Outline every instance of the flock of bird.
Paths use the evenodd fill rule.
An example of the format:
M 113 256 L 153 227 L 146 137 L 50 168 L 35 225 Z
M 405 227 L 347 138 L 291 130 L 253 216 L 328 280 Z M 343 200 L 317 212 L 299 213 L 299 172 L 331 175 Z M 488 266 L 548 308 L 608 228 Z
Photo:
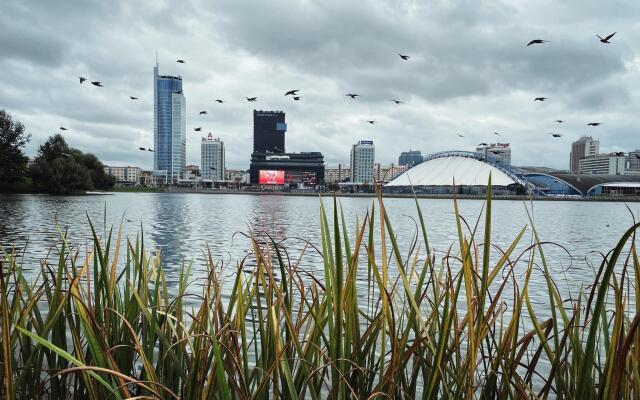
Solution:
M 290 96 L 295 101 L 299 101 L 303 98 L 298 93 L 301 89 L 293 89 L 285 92 L 284 97 Z M 617 32 L 615 32 L 603 37 L 596 35 L 600 42 L 606 44 L 611 44 L 611 40 Z M 542 39 L 533 39 L 526 44 L 527 47 L 534 45 L 543 45 L 552 41 Z M 361 95 L 357 93 L 348 93 L 344 95 L 352 100 L 357 100 Z M 404 62 L 410 60 L 411 56 L 404 54 L 396 53 Z M 544 102 L 550 99 L 546 97 L 535 97 L 533 102 Z M 90 81 L 91 85 L 102 88 L 104 87 L 101 81 Z M 252 97 L 243 97 L 248 102 L 257 102 L 258 98 L 257 95 Z M 601 122 L 591 122 L 586 125 L 594 128 L 604 124 Z M 403 100 L 391 99 L 390 101 L 397 105 L 404 104 Z M 139 150 L 144 151 L 155 152 L 152 148 L 139 147 Z M 555 138 L 561 138 L 561 134 L 552 132 L 548 134 Z M 80 84 L 84 84 L 88 79 L 80 75 L 79 80 Z M 363 122 L 373 125 L 378 122 L 375 120 L 363 120 Z M 225 100 L 221 99 L 214 99 L 218 104 L 224 104 Z M 175 61 L 180 64 L 184 64 L 187 62 L 183 59 L 179 59 Z M 205 115 L 209 113 L 205 110 L 201 110 L 198 115 Z M 195 127 L 194 132 L 202 132 L 202 127 Z M 133 96 L 128 96 L 132 100 L 139 100 L 139 97 Z M 564 120 L 557 119 L 555 122 L 564 124 Z M 59 129 L 66 132 L 66 127 L 61 126 Z M 461 138 L 466 137 L 458 132 L 457 136 Z M 487 143 L 480 143 L 479 146 L 487 146 Z M 493 132 L 494 135 L 501 136 L 499 132 Z M 182 95 L 182 90 L 175 92 Z

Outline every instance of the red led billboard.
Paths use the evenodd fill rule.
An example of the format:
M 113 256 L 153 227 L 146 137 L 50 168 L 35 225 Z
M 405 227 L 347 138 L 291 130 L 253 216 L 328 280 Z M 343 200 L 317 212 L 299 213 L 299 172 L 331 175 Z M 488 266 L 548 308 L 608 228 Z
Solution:
M 275 184 L 280 185 L 284 184 L 284 170 L 259 170 L 259 184 Z

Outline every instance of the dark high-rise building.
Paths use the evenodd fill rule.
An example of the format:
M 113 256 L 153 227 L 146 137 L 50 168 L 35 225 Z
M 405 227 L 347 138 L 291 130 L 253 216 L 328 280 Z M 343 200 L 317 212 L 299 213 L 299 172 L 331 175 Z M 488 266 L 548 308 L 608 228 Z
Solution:
M 285 113 L 281 111 L 270 111 L 254 110 L 253 115 L 254 125 L 253 152 L 262 153 L 285 153 L 285 135 L 287 128 L 285 121 Z
M 402 152 L 399 157 L 398 165 L 411 167 L 416 165 L 422 163 L 424 159 L 421 153 L 421 151 L 417 150 L 415 151 L 411 150 L 407 152 Z

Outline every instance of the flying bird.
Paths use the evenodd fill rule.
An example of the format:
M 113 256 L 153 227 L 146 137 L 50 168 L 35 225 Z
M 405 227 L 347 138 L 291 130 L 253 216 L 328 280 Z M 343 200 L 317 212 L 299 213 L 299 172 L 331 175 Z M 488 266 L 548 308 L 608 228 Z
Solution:
M 464 138 L 464 136 L 458 133 L 457 135 L 459 136 L 457 137 Z
M 354 98 L 361 96 L 358 94 L 353 93 L 349 93 L 344 96 L 347 96 L 351 98 L 352 99 L 356 99 Z
M 604 123 L 596 122 L 590 122 L 592 123 L 588 123 L 587 126 L 591 126 L 595 127 L 603 124 Z
M 291 95 L 294 96 L 298 94 L 296 93 L 300 90 L 298 89 L 294 89 L 296 90 L 290 90 L 285 93 L 285 96 Z
M 59 129 L 65 131 L 68 129 L 62 126 L 61 125 Z
M 221 104 L 225 102 L 221 99 L 216 99 L 215 101 Z
M 202 128 L 200 127 L 196 127 L 198 128 L 194 128 L 194 131 L 198 131 L 196 132 L 202 131 Z
M 245 97 L 245 99 L 249 102 L 255 102 L 257 99 L 257 97 Z
M 150 148 L 148 148 L 147 151 L 152 152 L 154 152 L 154 150 Z
M 130 96 L 129 96 L 131 100 L 138 100 L 138 97 Z
M 186 63 L 185 62 L 183 59 L 179 59 L 175 62 L 182 64 Z
M 183 90 L 179 90 L 179 91 L 172 92 L 178 94 L 183 94 Z
M 565 121 L 563 120 L 556 120 L 557 123 L 562 123 Z
M 551 135 L 556 138 L 558 138 L 562 136 L 561 134 L 555 133 L 548 133 Z
M 294 95 L 293 100 L 298 101 L 302 98 L 299 96 L 295 96 Z
M 409 60 L 410 56 L 406 55 L 405 55 L 398 53 L 398 55 L 401 59 L 405 60 Z
M 638 159 L 640 159 L 640 154 L 635 154 L 635 157 Z
M 205 110 L 201 111 L 200 110 L 199 115 L 209 114 L 206 112 L 208 111 L 203 111 Z
M 374 120 L 365 120 L 365 122 L 366 122 L 373 125 L 374 124 L 377 122 Z
M 539 101 L 543 102 L 547 100 L 547 98 L 545 97 L 537 97 L 533 100 L 535 101 Z
M 478 145 L 479 146 L 488 146 L 488 144 L 483 142 Z
M 103 87 L 102 83 L 99 81 L 92 81 L 91 84 L 98 87 Z
M 604 38 L 603 38 L 598 35 L 596 35 L 599 39 L 601 43 L 609 44 L 612 42 L 608 41 L 617 33 L 615 32 L 609 35 Z
M 139 147 L 139 150 L 144 151 L 148 150 L 147 149 L 143 147 Z
M 495 135 L 501 136 L 499 133 L 495 132 L 492 133 Z
M 393 99 L 389 101 L 396 103 L 394 104 L 403 104 L 403 102 L 395 99 Z
M 536 44 L 542 44 L 550 42 L 547 40 L 539 39 L 535 39 L 533 40 L 532 40 L 526 45 L 527 47 Z
M 86 82 L 87 78 L 81 77 L 79 77 L 80 84 L 83 84 L 85 80 Z

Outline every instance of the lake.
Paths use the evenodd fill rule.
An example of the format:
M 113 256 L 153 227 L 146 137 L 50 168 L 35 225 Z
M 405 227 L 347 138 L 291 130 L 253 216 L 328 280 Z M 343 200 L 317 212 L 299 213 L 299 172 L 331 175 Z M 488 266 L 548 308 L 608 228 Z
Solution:
M 38 268 L 39 263 L 59 240 L 61 232 L 66 231 L 72 244 L 83 245 L 90 242 L 91 232 L 86 220 L 89 216 L 101 236 L 111 227 L 122 225 L 124 235 L 134 240 L 142 226 L 147 247 L 159 249 L 170 281 L 175 278 L 182 262 L 193 262 L 193 280 L 204 276 L 204 258 L 208 247 L 214 260 L 230 266 L 227 271 L 234 271 L 239 260 L 246 256 L 251 244 L 243 233 L 253 232 L 257 235 L 269 234 L 277 241 L 284 240 L 291 258 L 296 260 L 307 242 L 320 246 L 319 198 L 269 195 L 165 193 L 117 193 L 112 195 L 65 196 L 23 195 L 0 195 L 0 244 L 6 248 L 14 247 L 24 252 L 24 269 Z M 493 202 L 492 243 L 506 249 L 521 229 L 529 224 L 526 207 L 531 210 L 540 240 L 557 244 L 546 245 L 545 250 L 550 268 L 556 281 L 568 290 L 592 276 L 593 268 L 598 266 L 601 258 L 597 253 L 609 251 L 634 220 L 626 204 L 617 202 L 545 201 L 526 203 L 520 201 L 500 200 Z M 436 259 L 441 260 L 457 237 L 452 199 L 420 199 L 420 204 L 424 214 L 431 247 L 436 250 Z M 385 207 L 390 216 L 401 250 L 407 252 L 416 232 L 417 211 L 413 199 L 385 199 Z M 352 239 L 354 235 L 356 221 L 362 221 L 374 198 L 339 198 Z M 459 205 L 462 216 L 472 228 L 483 206 L 483 200 L 460 200 Z M 323 273 L 321 257 L 308 247 L 300 262 L 304 269 L 321 278 Z M 530 290 L 533 299 L 546 302 L 546 288 L 539 276 L 533 279 Z M 531 243 L 531 229 L 526 230 L 519 252 Z M 640 203 L 632 203 L 628 206 L 636 217 L 640 214 Z M 332 198 L 324 198 L 326 208 L 332 210 Z M 526 265 L 526 256 L 515 269 L 522 271 Z M 483 225 L 481 219 L 478 237 L 481 241 Z M 359 275 L 363 286 L 368 277 Z

